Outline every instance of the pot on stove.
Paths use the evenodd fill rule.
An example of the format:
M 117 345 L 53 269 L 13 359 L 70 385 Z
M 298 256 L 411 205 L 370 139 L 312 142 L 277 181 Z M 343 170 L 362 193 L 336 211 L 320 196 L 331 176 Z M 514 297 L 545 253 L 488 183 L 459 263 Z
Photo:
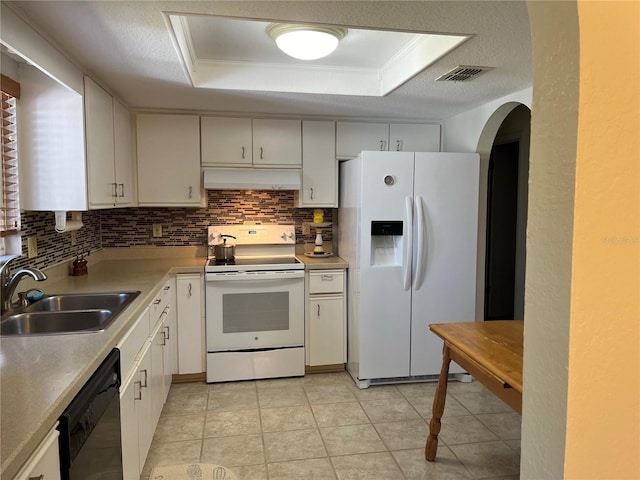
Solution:
M 216 261 L 229 261 L 234 259 L 235 255 L 235 245 L 231 245 L 227 244 L 227 238 L 231 238 L 236 239 L 236 237 L 231 235 L 221 235 L 223 242 L 218 244 L 214 246 L 214 254 Z

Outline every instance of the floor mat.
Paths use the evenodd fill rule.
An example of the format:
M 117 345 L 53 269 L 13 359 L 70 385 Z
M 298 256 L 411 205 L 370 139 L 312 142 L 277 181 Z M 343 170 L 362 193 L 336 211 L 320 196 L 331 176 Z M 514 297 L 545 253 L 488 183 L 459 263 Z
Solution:
M 176 465 L 168 466 L 155 466 L 151 473 L 150 480 L 239 480 L 236 474 L 229 469 L 215 464 L 194 463 L 192 464 Z

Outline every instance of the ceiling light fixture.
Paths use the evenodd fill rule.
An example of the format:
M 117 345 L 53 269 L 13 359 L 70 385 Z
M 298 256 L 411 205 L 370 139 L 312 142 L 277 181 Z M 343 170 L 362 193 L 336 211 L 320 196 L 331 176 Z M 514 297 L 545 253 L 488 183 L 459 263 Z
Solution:
M 312 60 L 324 57 L 328 55 L 336 49 L 340 40 L 347 34 L 347 29 L 339 27 L 293 24 L 282 24 L 274 23 L 267 26 L 266 32 L 275 42 L 280 50 L 292 57 L 302 60 Z

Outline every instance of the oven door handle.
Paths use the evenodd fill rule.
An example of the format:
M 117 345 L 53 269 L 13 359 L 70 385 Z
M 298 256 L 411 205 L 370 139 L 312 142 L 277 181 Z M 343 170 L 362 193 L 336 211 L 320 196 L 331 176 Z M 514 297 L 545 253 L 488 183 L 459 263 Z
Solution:
M 205 280 L 207 282 L 248 281 L 277 280 L 284 280 L 295 279 L 304 277 L 304 270 L 292 270 L 290 271 L 269 271 L 247 272 L 215 273 L 206 273 Z

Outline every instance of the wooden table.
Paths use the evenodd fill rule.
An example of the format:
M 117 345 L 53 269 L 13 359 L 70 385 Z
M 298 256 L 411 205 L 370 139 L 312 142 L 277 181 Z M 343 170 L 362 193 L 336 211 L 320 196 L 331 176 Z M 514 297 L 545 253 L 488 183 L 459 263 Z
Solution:
M 433 324 L 429 325 L 429 329 L 444 340 L 443 361 L 435 396 L 430 424 L 430 431 L 425 448 L 425 458 L 429 461 L 435 461 L 442 416 L 444 411 L 450 360 L 454 361 L 520 414 L 522 410 L 522 379 L 523 333 L 524 324 L 522 320 L 507 320 L 503 321 L 494 321 Z

